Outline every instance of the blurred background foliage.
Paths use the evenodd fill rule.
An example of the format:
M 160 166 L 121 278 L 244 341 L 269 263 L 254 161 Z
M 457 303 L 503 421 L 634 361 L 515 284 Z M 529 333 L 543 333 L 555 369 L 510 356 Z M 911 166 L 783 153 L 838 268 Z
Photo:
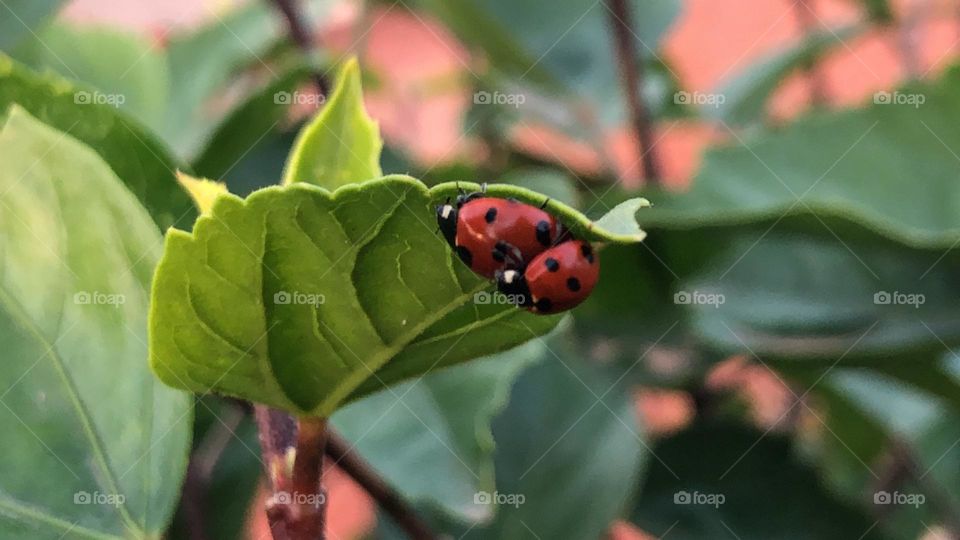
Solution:
M 949 2 L 865 0 L 773 2 L 762 22 L 747 7 L 666 0 L 627 1 L 633 61 L 641 74 L 639 96 L 648 114 L 660 170 L 644 172 L 621 78 L 609 3 L 578 0 L 552 3 L 523 0 L 301 1 L 315 44 L 307 55 L 292 40 L 274 5 L 193 6 L 189 24 L 93 25 L 83 6 L 51 1 L 6 0 L 0 8 L 0 111 L 13 105 L 98 154 L 162 229 L 191 227 L 196 213 L 173 179 L 175 169 L 225 181 L 240 195 L 277 182 L 296 132 L 318 105 L 298 99 L 312 94 L 315 73 L 328 81 L 348 53 L 360 55 L 368 107 L 384 133 L 383 172 L 411 174 L 428 182 L 475 180 L 521 184 L 598 215 L 638 192 L 655 204 L 637 216 L 650 235 L 644 245 L 605 248 L 599 287 L 556 333 L 506 353 L 445 370 L 356 402 L 334 416 L 334 425 L 371 464 L 439 530 L 461 538 L 960 538 L 960 362 L 950 349 L 960 344 L 960 122 L 960 73 L 955 66 L 956 6 Z M 232 538 L 264 531 L 257 507 L 262 471 L 255 428 L 243 405 L 208 396 L 196 399 L 193 450 L 171 538 Z M 332 472 L 330 522 L 342 537 L 403 537 L 387 517 L 373 524 L 371 501 Z M 678 56 L 677 27 L 701 33 L 716 19 L 729 25 Z M 524 494 L 521 506 L 478 504 L 477 493 Z M 680 504 L 678 493 L 723 494 L 723 505 Z M 878 503 L 878 493 L 923 494 L 922 505 Z M 78 95 L 123 96 L 122 103 L 77 102 Z M 702 67 L 734 37 L 740 51 Z

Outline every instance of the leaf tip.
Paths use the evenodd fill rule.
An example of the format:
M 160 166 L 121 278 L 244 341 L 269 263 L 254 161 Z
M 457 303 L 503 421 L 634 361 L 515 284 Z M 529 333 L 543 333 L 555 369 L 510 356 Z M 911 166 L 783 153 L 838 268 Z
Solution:
M 211 180 L 204 178 L 196 178 L 178 170 L 176 174 L 177 181 L 187 192 L 198 209 L 204 215 L 209 214 L 217 198 L 222 194 L 229 193 L 225 183 Z

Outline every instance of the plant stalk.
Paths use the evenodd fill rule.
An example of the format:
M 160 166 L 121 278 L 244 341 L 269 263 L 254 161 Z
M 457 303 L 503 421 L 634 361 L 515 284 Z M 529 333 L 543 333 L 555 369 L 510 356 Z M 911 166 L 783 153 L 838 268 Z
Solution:
M 328 434 L 326 449 L 326 455 L 364 489 L 405 533 L 414 540 L 434 540 L 439 538 L 430 528 L 406 502 L 358 453 L 353 451 L 350 443 L 331 430 Z
M 644 178 L 654 185 L 659 185 L 661 178 L 661 173 L 657 154 L 654 150 L 653 133 L 650 116 L 641 94 L 644 74 L 642 59 L 638 58 L 633 43 L 636 35 L 630 25 L 631 17 L 627 0 L 606 0 L 610 24 L 612 28 L 622 85 L 636 138 L 638 143 Z

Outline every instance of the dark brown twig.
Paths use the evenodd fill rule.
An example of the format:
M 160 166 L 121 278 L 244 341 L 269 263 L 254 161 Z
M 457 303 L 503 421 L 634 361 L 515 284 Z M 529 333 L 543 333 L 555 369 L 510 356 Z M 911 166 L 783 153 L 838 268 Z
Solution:
M 281 13 L 286 21 L 290 38 L 299 49 L 309 58 L 314 52 L 314 48 L 315 42 L 310 30 L 304 22 L 297 4 L 297 0 L 270 0 Z M 328 96 L 328 84 L 323 73 L 315 70 L 312 77 L 319 94 L 324 96 Z
M 815 106 L 821 106 L 829 102 L 825 79 L 822 72 L 818 66 L 816 57 L 804 66 L 811 104 Z M 800 0 L 794 4 L 796 18 L 800 28 L 802 38 L 807 38 L 818 24 L 814 0 Z
M 414 509 L 408 505 L 398 493 L 389 486 L 383 478 L 357 453 L 351 450 L 350 443 L 334 432 L 329 432 L 326 447 L 326 455 L 334 462 L 376 500 L 379 505 L 410 538 L 417 540 L 433 540 L 439 537 L 419 517 Z
M 657 154 L 654 150 L 653 134 L 650 116 L 642 98 L 643 68 L 642 60 L 638 58 L 634 46 L 635 35 L 630 24 L 631 19 L 627 0 L 606 0 L 610 24 L 612 28 L 622 84 L 633 127 L 639 146 L 644 178 L 655 185 L 660 183 L 661 176 Z
M 191 540 L 207 540 L 205 513 L 207 496 L 213 471 L 230 440 L 245 415 L 244 411 L 237 407 L 231 407 L 225 413 L 206 433 L 191 455 L 183 488 L 181 507 L 184 514 L 187 533 Z

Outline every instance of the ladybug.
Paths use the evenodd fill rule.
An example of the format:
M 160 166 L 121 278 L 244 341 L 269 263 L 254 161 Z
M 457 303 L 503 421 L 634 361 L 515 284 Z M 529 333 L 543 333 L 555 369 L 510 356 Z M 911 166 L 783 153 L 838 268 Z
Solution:
M 590 295 L 599 277 L 599 260 L 591 245 L 587 242 L 579 240 L 571 240 L 559 244 L 544 251 L 532 259 L 524 270 L 508 269 L 500 272 L 496 275 L 499 292 L 517 299 L 517 305 L 538 314 L 551 314 L 568 310 L 578 305 Z
M 520 268 L 523 261 L 531 260 L 539 254 L 559 242 L 563 234 L 563 227 L 555 218 L 544 210 L 512 199 L 503 199 L 485 196 L 484 191 L 469 194 L 461 193 L 453 204 L 447 203 L 436 207 L 438 225 L 445 238 L 463 262 L 476 273 L 492 280 L 498 271 L 508 268 Z

